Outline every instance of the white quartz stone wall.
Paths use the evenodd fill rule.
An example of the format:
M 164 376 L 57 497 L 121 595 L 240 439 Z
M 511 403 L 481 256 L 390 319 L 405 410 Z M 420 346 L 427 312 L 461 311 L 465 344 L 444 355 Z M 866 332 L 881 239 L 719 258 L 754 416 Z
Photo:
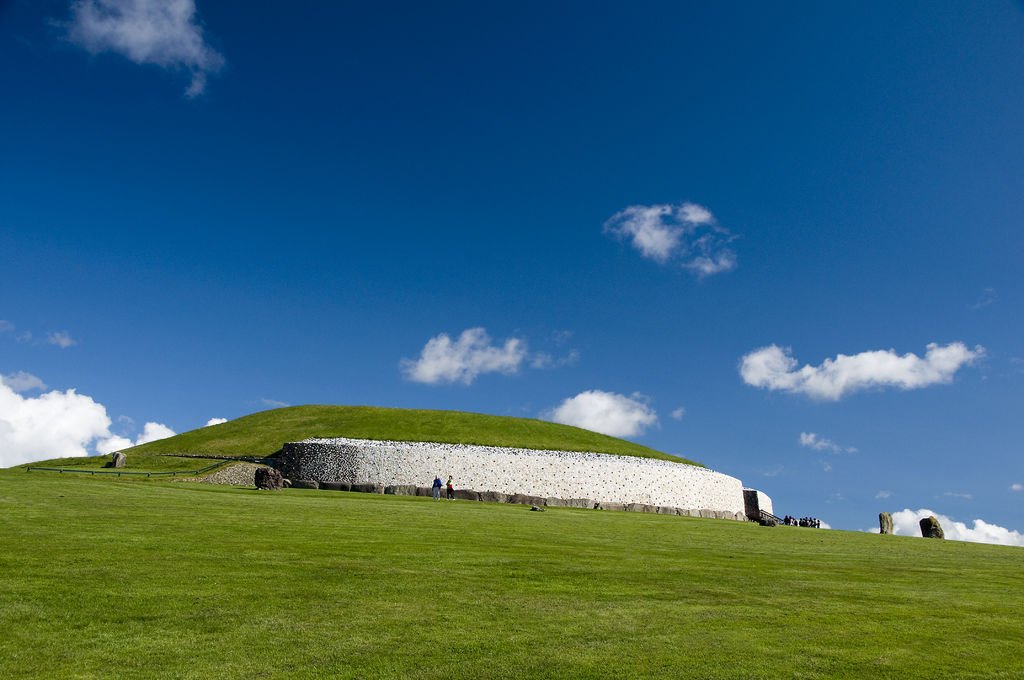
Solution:
M 741 480 L 702 467 L 653 459 L 605 454 L 416 442 L 400 442 L 337 438 L 333 439 L 312 439 L 286 445 L 281 457 L 284 474 L 292 478 L 360 484 L 429 486 L 436 474 L 444 480 L 453 475 L 455 488 L 567 499 L 587 499 L 610 503 L 634 503 L 692 509 L 707 509 L 741 514 L 745 511 Z M 765 496 L 767 508 L 771 501 Z

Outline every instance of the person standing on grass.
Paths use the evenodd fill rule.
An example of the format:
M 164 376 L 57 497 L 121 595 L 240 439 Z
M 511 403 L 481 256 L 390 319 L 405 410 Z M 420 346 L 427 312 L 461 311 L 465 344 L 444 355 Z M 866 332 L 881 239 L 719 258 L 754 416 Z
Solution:
M 435 476 L 432 487 L 433 497 L 435 501 L 440 501 L 440 494 L 442 486 L 442 482 L 439 476 Z
M 449 474 L 446 486 L 447 498 L 449 500 L 453 500 L 454 498 L 453 477 Z

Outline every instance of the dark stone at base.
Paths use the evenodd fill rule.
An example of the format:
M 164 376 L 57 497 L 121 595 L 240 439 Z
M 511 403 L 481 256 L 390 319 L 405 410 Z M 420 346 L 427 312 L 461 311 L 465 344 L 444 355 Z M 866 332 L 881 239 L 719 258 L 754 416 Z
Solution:
M 564 499 L 564 506 L 567 507 L 589 509 L 593 509 L 595 502 L 589 499 Z
M 384 488 L 384 494 L 393 495 L 413 496 L 417 495 L 417 487 L 414 485 L 391 485 Z
M 309 489 L 319 489 L 319 483 L 315 480 L 292 480 L 292 488 Z
M 416 487 L 416 496 L 428 497 L 432 496 L 432 487 Z
M 671 515 L 675 516 L 677 513 L 675 507 L 663 506 L 657 506 L 656 511 L 657 514 Z
M 280 472 L 274 468 L 264 467 L 260 467 L 255 470 L 254 475 L 254 484 L 257 489 L 266 490 L 279 490 L 284 488 L 285 480 Z
M 286 478 L 282 480 L 282 488 L 290 488 L 292 487 L 292 483 L 290 479 Z
M 384 489 L 383 485 L 373 484 L 352 484 L 350 490 L 354 492 L 384 494 Z
M 632 512 L 651 513 L 656 512 L 656 507 L 651 505 L 645 504 L 635 503 L 631 503 L 626 506 L 626 511 Z
M 543 506 L 545 499 L 540 497 L 517 493 L 512 495 L 508 499 L 508 503 L 530 505 Z
M 553 497 L 549 497 L 544 500 L 543 505 L 547 507 L 565 507 L 567 502 L 562 499 Z
M 931 538 L 944 539 L 944 533 L 936 517 L 934 515 L 926 518 L 922 518 L 919 523 L 921 528 L 922 536 L 925 538 Z
M 463 489 L 458 489 L 453 492 L 454 499 L 465 500 L 480 501 L 480 494 L 475 491 Z
M 599 502 L 595 504 L 595 509 L 599 510 L 616 511 L 624 511 L 626 507 L 624 503 L 608 502 Z
M 507 502 L 508 496 L 504 493 L 493 491 L 485 491 L 479 493 L 479 500 L 484 502 L 503 503 Z
M 532 505 L 530 509 L 531 511 L 538 512 L 544 512 L 545 510 L 544 508 L 536 505 Z
M 347 483 L 339 482 L 319 482 L 319 488 L 322 490 L 347 491 L 350 491 L 351 485 Z
M 891 513 L 887 512 L 881 512 L 879 516 L 880 534 L 886 535 L 890 535 L 894 533 L 893 519 Z

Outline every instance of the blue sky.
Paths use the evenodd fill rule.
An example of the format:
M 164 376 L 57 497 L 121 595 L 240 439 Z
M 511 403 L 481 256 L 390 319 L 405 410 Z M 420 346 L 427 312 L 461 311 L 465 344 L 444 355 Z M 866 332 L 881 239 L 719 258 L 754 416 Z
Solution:
M 780 514 L 815 515 L 837 528 L 867 529 L 881 510 L 930 509 L 985 540 L 996 529 L 1024 531 L 1022 257 L 1024 250 L 1024 9 L 1015 3 L 515 3 L 375 4 L 124 0 L 0 1 L 0 267 L 0 437 L 6 466 L 59 451 L 87 452 L 284 404 L 328 403 L 452 409 L 563 420 L 612 431 L 655 448 L 697 459 L 771 495 Z

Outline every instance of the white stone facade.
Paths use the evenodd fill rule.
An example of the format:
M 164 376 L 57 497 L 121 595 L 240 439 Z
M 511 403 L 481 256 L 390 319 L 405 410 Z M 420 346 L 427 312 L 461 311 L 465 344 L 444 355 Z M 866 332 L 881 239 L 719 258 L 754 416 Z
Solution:
M 736 478 L 697 466 L 654 459 L 606 454 L 417 442 L 402 442 L 338 438 L 334 439 L 312 439 L 285 445 L 280 457 L 283 473 L 289 478 L 358 484 L 430 486 L 436 474 L 444 481 L 452 474 L 455 488 L 565 499 L 589 499 L 596 502 L 673 507 L 681 509 L 707 509 L 742 518 L 745 509 L 742 483 Z M 764 506 L 771 508 L 770 499 L 762 494 Z

